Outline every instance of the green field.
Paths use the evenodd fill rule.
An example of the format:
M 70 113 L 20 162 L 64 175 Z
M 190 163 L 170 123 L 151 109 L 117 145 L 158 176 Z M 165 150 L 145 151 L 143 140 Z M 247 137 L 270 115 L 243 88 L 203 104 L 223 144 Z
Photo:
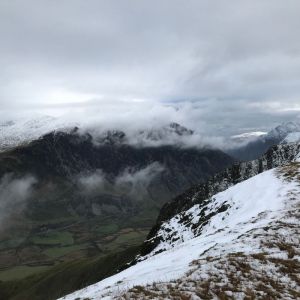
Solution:
M 95 228 L 96 233 L 102 235 L 106 235 L 115 233 L 119 230 L 119 226 L 116 224 L 106 224 L 108 225 L 98 226 Z
M 26 266 L 17 266 L 4 271 L 0 272 L 0 281 L 8 281 L 21 279 L 34 274 L 39 273 L 43 271 L 49 270 L 52 267 L 46 266 L 38 266 L 34 267 Z
M 63 296 L 73 291 L 94 283 L 114 274 L 118 272 L 119 269 L 134 258 L 139 251 L 139 247 L 131 247 L 122 252 L 116 252 L 104 257 L 95 257 L 92 259 L 80 259 L 76 261 L 63 263 L 47 270 L 40 270 L 40 272 L 22 279 L 15 279 L 11 281 L 0 282 L 0 299 L 11 300 L 53 300 Z M 18 272 L 22 272 L 21 268 Z
M 53 229 L 40 233 L 31 233 L 27 238 L 23 238 L 4 240 L 0 242 L 0 280 L 4 281 L 17 280 L 21 279 L 33 274 L 38 274 L 43 271 L 48 270 L 61 263 L 85 258 L 92 259 L 95 257 L 104 257 L 111 254 L 131 247 L 140 245 L 144 240 L 148 233 L 150 227 L 123 227 L 122 223 L 130 225 L 142 225 L 144 216 L 136 216 L 133 221 L 124 219 L 98 218 L 91 219 L 82 223 L 78 221 L 72 224 L 68 224 L 68 228 L 61 228 Z M 18 247 L 23 260 L 19 262 L 19 256 L 15 256 L 14 247 Z M 7 262 L 12 262 L 10 267 Z
M 49 257 L 50 258 L 58 258 L 66 255 L 69 253 L 81 250 L 86 248 L 86 245 L 82 244 L 83 245 L 74 245 L 62 247 L 59 247 L 47 248 L 43 253 Z
M 58 245 L 56 244 L 63 246 L 72 245 L 74 241 L 71 233 L 67 231 L 63 231 L 65 232 L 52 232 L 35 236 L 31 239 L 34 244 L 41 245 Z
M 31 209 L 32 215 L 27 216 L 21 223 L 19 228 L 15 227 L 11 231 L 0 237 L 0 299 L 23 300 L 51 300 L 109 276 L 119 269 L 123 263 L 131 261 L 138 248 L 145 239 L 157 216 L 158 209 L 152 207 L 144 208 L 133 214 L 104 215 L 98 216 L 84 216 L 63 214 L 59 206 L 64 204 L 58 202 L 54 205 L 40 205 L 37 201 L 35 209 Z M 47 299 L 43 292 L 47 290 Z

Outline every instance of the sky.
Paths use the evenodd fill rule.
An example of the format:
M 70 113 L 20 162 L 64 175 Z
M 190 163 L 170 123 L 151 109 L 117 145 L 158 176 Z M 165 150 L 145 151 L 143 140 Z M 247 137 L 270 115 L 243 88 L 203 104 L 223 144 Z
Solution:
M 138 0 L 105 0 L 0 0 L 0 113 L 7 115 L 21 114 L 36 111 L 56 115 L 71 115 L 77 118 L 97 117 L 109 121 L 127 117 L 127 122 L 131 124 L 136 116 L 141 119 L 150 114 L 145 120 L 154 122 L 175 119 L 190 127 L 218 135 L 256 130 L 266 130 L 282 122 L 296 119 L 300 114 L 300 0 L 250 0 L 246 1 L 230 0 Z

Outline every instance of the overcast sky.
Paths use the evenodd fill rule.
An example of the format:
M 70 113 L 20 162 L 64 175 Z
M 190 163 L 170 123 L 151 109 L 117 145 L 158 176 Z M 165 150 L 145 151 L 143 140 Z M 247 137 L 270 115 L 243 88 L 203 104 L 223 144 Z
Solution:
M 295 119 L 300 113 L 300 0 L 251 0 L 247 1 L 221 0 L 181 0 L 138 1 L 64 0 L 0 0 L 0 110 L 6 114 L 18 111 L 38 110 L 62 114 L 72 107 L 84 112 L 96 111 L 100 114 L 113 117 L 113 111 L 120 105 L 125 112 L 133 107 L 142 114 L 148 112 L 150 106 L 155 107 L 154 112 L 172 106 L 183 109 L 187 121 L 200 121 L 194 126 L 205 126 L 211 130 L 234 131 L 265 129 L 283 121 Z

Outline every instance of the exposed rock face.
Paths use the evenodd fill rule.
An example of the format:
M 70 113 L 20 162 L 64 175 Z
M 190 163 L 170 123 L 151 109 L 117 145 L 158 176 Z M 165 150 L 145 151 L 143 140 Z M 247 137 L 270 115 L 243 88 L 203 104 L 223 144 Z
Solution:
M 162 236 L 157 234 L 163 222 L 169 220 L 176 215 L 187 210 L 196 204 L 203 206 L 207 204 L 205 201 L 215 194 L 225 190 L 230 187 L 262 172 L 291 162 L 295 160 L 300 151 L 300 144 L 285 144 L 272 147 L 259 159 L 247 162 L 238 163 L 220 173 L 213 176 L 203 184 L 196 185 L 181 195 L 177 197 L 172 201 L 165 204 L 162 208 L 156 224 L 152 229 L 143 245 L 141 253 L 142 255 L 146 255 L 156 248 L 159 243 L 162 242 Z M 225 207 L 220 207 L 220 210 L 225 209 Z M 203 219 L 200 222 L 205 223 Z M 204 216 L 202 217 L 206 218 L 209 216 Z

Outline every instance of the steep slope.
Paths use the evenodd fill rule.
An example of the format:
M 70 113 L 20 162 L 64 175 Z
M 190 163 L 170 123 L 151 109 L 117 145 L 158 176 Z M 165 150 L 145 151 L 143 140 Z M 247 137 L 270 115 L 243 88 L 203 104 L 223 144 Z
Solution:
M 173 217 L 177 214 L 191 207 L 196 204 L 201 204 L 207 199 L 213 195 L 249 178 L 262 172 L 288 163 L 296 159 L 297 156 L 300 151 L 300 144 L 287 144 L 275 146 L 270 149 L 259 159 L 248 162 L 238 163 L 220 173 L 213 176 L 206 182 L 195 186 L 183 193 L 172 201 L 165 204 L 162 208 L 158 217 L 157 222 L 150 232 L 147 239 L 144 243 L 142 250 L 142 254 L 145 255 L 152 251 L 161 241 L 161 237 L 157 233 L 162 223 L 163 222 Z
M 300 242 L 299 238 L 300 224 L 299 208 L 300 204 L 300 162 L 295 161 L 257 175 L 247 180 L 237 184 L 185 210 L 166 221 L 162 223 L 157 233 L 161 238 L 160 242 L 152 252 L 141 258 L 137 264 L 123 271 L 96 284 L 62 298 L 66 300 L 77 299 L 212 299 L 218 298 L 225 299 L 264 299 L 268 297 L 274 298 L 295 299 L 300 297 L 299 279 L 300 263 Z M 299 151 L 294 158 L 298 159 Z

